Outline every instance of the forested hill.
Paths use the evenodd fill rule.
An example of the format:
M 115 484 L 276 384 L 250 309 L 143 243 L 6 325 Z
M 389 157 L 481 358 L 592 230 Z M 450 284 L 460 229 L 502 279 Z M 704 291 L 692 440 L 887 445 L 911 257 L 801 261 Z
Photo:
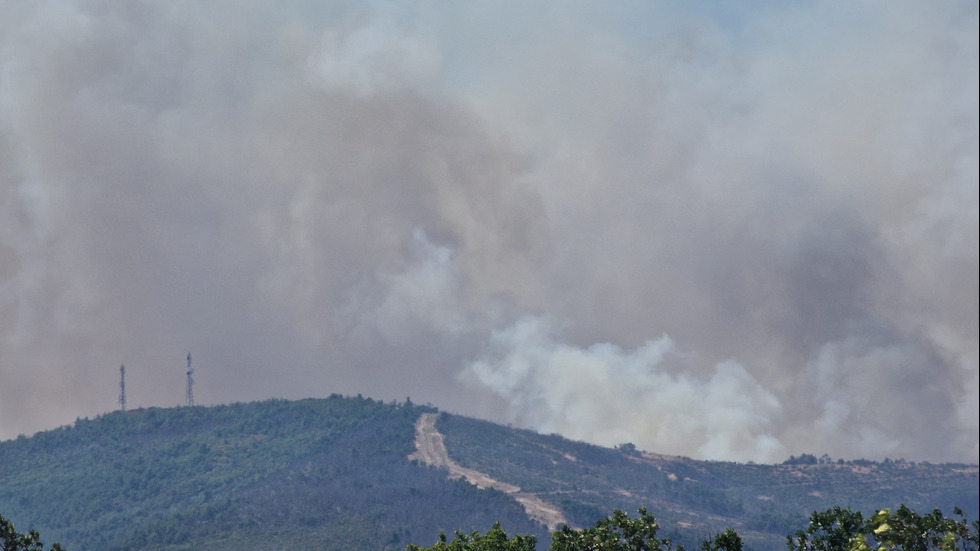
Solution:
M 939 465 L 901 461 L 833 460 L 806 454 L 778 466 L 707 461 L 643 452 L 627 443 L 612 450 L 526 430 L 516 430 L 479 420 L 443 414 L 438 425 L 445 434 L 446 447 L 457 462 L 519 487 L 559 506 L 572 525 L 588 526 L 614 509 L 634 511 L 643 506 L 653 512 L 665 534 L 696 549 L 699 538 L 734 527 L 750 549 L 786 549 L 786 536 L 806 527 L 810 513 L 840 506 L 867 513 L 904 504 L 925 513 L 937 508 L 950 516 L 956 506 L 964 510 L 971 520 L 978 517 L 978 465 Z
M 437 411 L 432 407 L 336 396 L 319 399 L 116 412 L 31 436 L 0 443 L 0 513 L 21 529 L 38 529 L 48 542 L 59 541 L 71 550 L 229 550 L 274 549 L 359 550 L 404 549 L 407 543 L 430 544 L 439 532 L 486 530 L 499 520 L 508 533 L 535 534 L 547 546 L 548 530 L 529 519 L 514 496 L 447 478 L 447 471 L 408 459 L 415 449 L 415 424 L 422 414 Z M 805 526 L 810 511 L 841 505 L 864 511 L 904 504 L 926 513 L 936 507 L 948 514 L 959 505 L 975 520 L 978 513 L 978 466 L 858 461 L 826 462 L 807 455 L 790 465 L 751 465 L 701 461 L 643 453 L 629 445 L 608 449 L 443 413 L 435 421 L 453 461 L 556 506 L 573 526 L 587 526 L 616 509 L 634 511 L 644 505 L 659 518 L 663 531 L 694 547 L 698 537 L 730 527 L 736 528 L 752 549 L 783 549 L 786 535 Z
M 414 422 L 428 408 L 409 404 L 387 404 L 363 398 L 333 396 L 327 399 L 292 401 L 280 400 L 212 407 L 187 407 L 116 412 L 30 437 L 0 443 L 0 512 L 22 529 L 37 528 L 49 542 L 59 541 L 71 551 L 193 549 L 197 550 L 304 549 L 347 551 L 405 548 L 406 543 L 432 540 L 439 531 L 482 530 L 498 519 L 515 531 L 543 532 L 524 516 L 522 508 L 503 494 L 480 491 L 464 482 L 448 480 L 442 471 L 413 463 L 406 458 L 414 449 Z

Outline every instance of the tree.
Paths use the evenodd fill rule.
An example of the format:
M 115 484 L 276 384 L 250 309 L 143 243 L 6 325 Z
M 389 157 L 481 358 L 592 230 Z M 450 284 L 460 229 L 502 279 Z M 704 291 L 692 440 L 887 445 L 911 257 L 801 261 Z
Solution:
M 743 551 L 742 542 L 741 538 L 734 529 L 729 528 L 724 532 L 715 536 L 710 539 L 701 542 L 700 547 L 700 551 Z
M 43 545 L 40 539 L 38 532 L 31 530 L 24 534 L 18 533 L 12 523 L 0 515 L 0 551 L 44 551 Z M 51 551 L 64 551 L 60 544 L 56 543 L 51 546 Z
M 961 519 L 945 518 L 939 510 L 923 516 L 902 505 L 893 515 L 889 509 L 883 509 L 868 520 L 859 512 L 840 507 L 812 513 L 808 527 L 786 538 L 789 551 L 869 551 L 873 548 L 879 551 L 978 551 L 980 521 L 969 522 L 961 509 L 953 510 Z M 576 530 L 565 525 L 553 534 L 549 551 L 684 551 L 682 546 L 673 547 L 670 538 L 656 538 L 659 527 L 653 516 L 641 507 L 638 518 L 632 518 L 617 509 L 610 517 L 600 520 L 591 528 Z M 436 544 L 428 549 L 409 544 L 407 551 L 535 551 L 535 537 L 517 535 L 510 540 L 498 523 L 484 535 L 474 532 L 466 536 L 457 531 L 454 540 L 448 543 L 445 534 L 440 534 Z M 730 528 L 700 543 L 699 551 L 743 551 L 742 539 L 734 530 Z
M 447 543 L 447 536 L 443 533 L 439 533 L 439 541 L 431 547 L 423 548 L 413 544 L 407 545 L 407 551 L 535 551 L 536 537 L 528 535 L 516 535 L 510 540 L 498 521 L 489 532 L 481 536 L 477 531 L 466 535 L 456 530 L 454 539 Z
M 598 521 L 594 527 L 580 530 L 574 530 L 565 525 L 559 530 L 553 533 L 550 551 L 587 551 L 600 550 L 623 551 L 668 551 L 673 549 L 669 538 L 660 539 L 656 537 L 659 527 L 653 515 L 649 514 L 645 508 L 640 508 L 638 518 L 630 518 L 624 511 L 615 510 L 612 516 Z
M 883 509 L 869 519 L 863 519 L 861 513 L 838 507 L 822 512 L 814 512 L 808 527 L 787 538 L 790 551 L 869 551 L 873 548 L 884 550 L 905 551 L 977 551 L 980 528 L 978 521 L 969 524 L 964 513 L 958 507 L 953 511 L 961 519 L 945 518 L 937 508 L 930 514 L 920 515 L 902 504 L 894 514 L 888 509 Z
M 854 538 L 866 535 L 865 522 L 860 512 L 853 512 L 848 508 L 835 507 L 823 512 L 813 512 L 808 527 L 804 530 L 799 530 L 792 536 L 787 536 L 787 544 L 790 551 L 842 551 L 850 549 L 851 543 Z
M 622 511 L 614 511 L 612 516 L 598 521 L 592 528 L 574 530 L 566 525 L 553 533 L 550 551 L 590 551 L 597 550 L 620 551 L 674 551 L 668 538 L 660 539 L 656 537 L 659 528 L 653 516 L 647 513 L 646 508 L 640 508 L 638 518 L 631 518 Z M 466 535 L 457 531 L 453 540 L 449 543 L 445 534 L 440 534 L 438 542 L 431 547 L 423 548 L 416 545 L 407 545 L 407 551 L 534 551 L 536 540 L 533 536 L 516 535 L 510 540 L 497 522 L 490 531 L 483 535 L 476 532 Z M 740 551 L 740 547 L 717 547 L 715 550 Z
M 902 504 L 893 515 L 887 508 L 880 511 L 868 522 L 867 529 L 880 548 L 907 551 L 928 551 L 932 550 L 953 551 L 976 551 L 978 547 L 978 535 L 980 524 L 977 520 L 970 524 L 961 509 L 955 507 L 954 512 L 961 519 L 945 518 L 937 508 L 928 514 L 920 515 Z M 865 551 L 870 549 L 865 538 L 852 546 L 851 551 Z

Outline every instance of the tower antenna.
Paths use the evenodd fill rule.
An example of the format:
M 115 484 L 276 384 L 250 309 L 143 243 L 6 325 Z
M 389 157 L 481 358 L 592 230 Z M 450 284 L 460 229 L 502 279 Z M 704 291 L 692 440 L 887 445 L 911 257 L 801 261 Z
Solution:
M 185 406 L 194 406 L 193 390 L 192 389 L 194 382 L 192 376 L 194 371 L 191 365 L 191 355 L 192 354 L 188 353 L 187 358 L 187 385 Z
M 119 406 L 121 411 L 126 412 L 126 400 L 125 377 L 125 369 L 124 365 L 120 365 L 120 391 L 118 401 Z

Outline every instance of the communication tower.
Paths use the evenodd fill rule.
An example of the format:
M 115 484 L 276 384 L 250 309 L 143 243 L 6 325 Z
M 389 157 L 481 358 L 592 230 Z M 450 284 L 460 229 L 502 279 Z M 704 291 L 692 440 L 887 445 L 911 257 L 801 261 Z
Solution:
M 120 391 L 118 401 L 118 405 L 120 406 L 120 410 L 124 412 L 126 411 L 126 401 L 125 378 L 125 369 L 124 365 L 120 365 Z
M 192 376 L 194 371 L 191 365 L 191 355 L 192 354 L 188 353 L 187 358 L 187 383 L 186 398 L 185 405 L 191 407 L 189 406 L 194 406 L 193 390 L 192 390 L 194 382 Z

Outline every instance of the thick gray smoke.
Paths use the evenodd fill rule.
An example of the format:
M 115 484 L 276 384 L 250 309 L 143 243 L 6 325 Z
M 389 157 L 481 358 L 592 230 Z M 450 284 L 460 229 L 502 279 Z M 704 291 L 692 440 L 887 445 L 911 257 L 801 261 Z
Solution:
M 184 400 L 184 356 L 194 353 L 198 404 L 349 393 L 417 402 L 609 445 L 628 442 L 652 451 L 715 459 L 775 461 L 804 452 L 846 457 L 978 462 L 978 10 L 971 2 L 798 2 L 791 5 L 658 3 L 388 2 L 0 1 L 0 439 L 49 428 L 114 409 L 119 363 L 126 363 L 129 406 L 175 406 Z

